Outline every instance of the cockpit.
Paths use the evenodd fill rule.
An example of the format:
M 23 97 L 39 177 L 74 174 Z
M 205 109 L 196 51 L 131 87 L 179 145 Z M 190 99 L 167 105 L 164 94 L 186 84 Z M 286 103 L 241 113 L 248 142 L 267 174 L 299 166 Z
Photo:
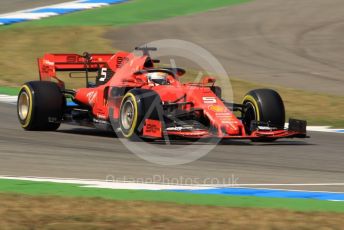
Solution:
M 153 86 L 160 85 L 168 85 L 175 81 L 178 77 L 182 76 L 185 72 L 185 70 L 180 68 L 149 68 L 141 70 L 135 72 L 134 75 L 137 75 L 142 81 L 146 82 L 150 85 L 155 85 Z
M 168 85 L 169 83 L 168 78 L 168 74 L 166 72 L 162 72 L 156 71 L 158 72 L 151 72 L 146 74 L 147 78 L 149 84 L 162 85 Z

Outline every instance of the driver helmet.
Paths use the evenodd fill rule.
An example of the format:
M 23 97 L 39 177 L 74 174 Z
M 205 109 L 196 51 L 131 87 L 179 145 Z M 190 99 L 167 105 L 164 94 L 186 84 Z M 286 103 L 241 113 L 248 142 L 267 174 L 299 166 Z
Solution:
M 147 74 L 147 78 L 149 83 L 153 83 L 159 85 L 164 85 L 168 84 L 167 79 L 168 74 L 163 72 L 152 72 Z

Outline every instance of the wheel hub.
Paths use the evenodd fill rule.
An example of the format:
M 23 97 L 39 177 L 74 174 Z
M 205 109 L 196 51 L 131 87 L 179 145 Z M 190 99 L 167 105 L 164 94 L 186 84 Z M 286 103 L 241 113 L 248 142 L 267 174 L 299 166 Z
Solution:
M 121 117 L 122 125 L 124 129 L 130 129 L 132 127 L 135 109 L 133 103 L 129 100 L 128 100 L 124 103 L 122 113 L 121 112 Z
M 30 102 L 29 96 L 26 92 L 22 92 L 19 97 L 18 104 L 18 110 L 19 116 L 21 120 L 25 120 L 27 117 L 29 112 Z

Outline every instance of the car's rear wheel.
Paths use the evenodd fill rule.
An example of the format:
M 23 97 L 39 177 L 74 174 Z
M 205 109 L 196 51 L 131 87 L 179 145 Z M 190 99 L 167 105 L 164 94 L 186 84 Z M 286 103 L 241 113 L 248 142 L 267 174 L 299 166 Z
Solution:
M 245 108 L 242 115 L 246 131 L 249 133 L 251 132 L 251 122 L 256 121 L 265 123 L 272 127 L 275 127 L 280 129 L 284 129 L 285 119 L 285 111 L 284 104 L 280 95 L 276 91 L 269 89 L 257 89 L 251 91 L 247 93 L 243 100 L 243 104 Z
M 65 102 L 65 98 L 56 83 L 45 81 L 32 81 L 24 84 L 21 88 L 18 96 L 17 105 L 17 113 L 19 121 L 22 127 L 26 130 L 34 130 L 51 131 L 56 130 L 60 126 Z

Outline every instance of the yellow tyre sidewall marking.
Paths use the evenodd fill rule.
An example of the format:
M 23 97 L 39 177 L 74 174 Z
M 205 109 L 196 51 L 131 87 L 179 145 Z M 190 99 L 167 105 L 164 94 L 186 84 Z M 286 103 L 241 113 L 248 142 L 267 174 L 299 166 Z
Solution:
M 122 100 L 121 107 L 119 108 L 122 108 L 123 102 L 127 99 L 125 98 L 131 97 L 133 101 L 134 107 L 134 118 L 131 128 L 129 130 L 128 134 L 125 134 L 121 129 L 123 135 L 128 138 L 132 136 L 134 133 L 137 122 L 138 117 L 138 113 L 137 102 L 135 95 L 131 93 L 127 93 Z
M 23 125 L 22 123 L 22 127 L 25 128 L 29 126 L 31 120 L 33 107 L 33 96 L 30 89 L 27 85 L 23 85 L 21 89 L 21 92 L 24 88 L 25 92 L 29 95 L 29 111 L 24 123 Z
M 256 112 L 257 117 L 257 121 L 260 121 L 260 113 L 259 109 L 258 104 L 255 98 L 250 95 L 246 95 L 243 100 L 243 104 L 246 101 L 250 102 L 254 105 Z

